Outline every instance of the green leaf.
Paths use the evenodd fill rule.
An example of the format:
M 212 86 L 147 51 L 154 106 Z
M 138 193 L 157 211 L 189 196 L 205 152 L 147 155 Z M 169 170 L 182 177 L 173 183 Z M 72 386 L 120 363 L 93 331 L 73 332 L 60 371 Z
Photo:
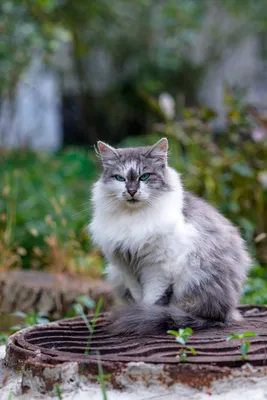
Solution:
M 59 384 L 55 385 L 55 390 L 57 397 L 59 400 L 63 400 L 61 389 L 59 385 L 57 385 Z
M 88 296 L 84 295 L 82 296 L 78 296 L 76 299 L 77 302 L 86 307 L 90 309 L 93 309 L 95 307 L 95 303 L 94 300 L 93 300 Z
M 177 342 L 183 345 L 187 344 L 186 343 L 186 342 L 183 337 L 179 336 L 177 336 L 176 339 Z
M 12 313 L 11 315 L 21 318 L 24 318 L 28 315 L 26 313 L 17 311 L 17 312 Z
M 76 315 L 81 315 L 83 311 L 83 309 L 81 305 L 79 304 L 74 304 L 73 307 L 74 310 Z
M 45 318 L 41 317 L 43 318 L 37 318 L 37 324 L 48 324 L 49 323 L 49 319 L 47 318 Z
M 251 345 L 251 343 L 247 341 L 243 343 L 242 344 L 240 347 L 241 353 L 243 358 L 245 358 Z
M 233 171 L 240 175 L 244 177 L 252 177 L 253 175 L 253 170 L 247 165 L 239 163 L 235 163 L 234 165 L 233 163 L 231 167 Z
M 13 391 L 12 393 L 11 391 L 8 396 L 8 400 L 12 400 L 14 395 Z
M 0 344 L 5 344 L 6 343 L 8 339 L 8 335 L 4 334 L 5 333 L 0 333 Z
M 16 325 L 11 327 L 10 328 L 10 332 L 14 333 L 22 329 L 24 327 L 21 325 Z
M 185 342 L 186 344 L 191 335 L 185 335 L 185 334 L 182 336 Z
M 193 330 L 190 328 L 185 328 L 183 334 L 184 335 L 188 335 L 189 336 L 193 334 Z
M 188 351 L 189 349 L 191 353 L 195 356 L 197 355 L 197 350 L 196 352 L 195 348 L 191 347 L 188 347 Z
M 231 334 L 227 336 L 226 341 L 228 341 L 232 339 L 237 339 L 241 340 L 246 337 L 255 337 L 258 335 L 254 332 L 248 332 L 250 331 L 242 333 L 236 334 Z
M 172 330 L 168 330 L 167 333 L 177 337 L 181 335 L 176 331 Z
M 242 334 L 243 338 L 248 337 L 257 337 L 257 334 L 254 332 L 246 331 L 248 332 L 245 332 Z
M 183 352 L 182 350 L 178 356 L 180 361 L 182 362 L 187 360 L 188 358 L 187 354 L 185 350 L 183 350 Z
M 239 339 L 239 335 L 235 334 L 231 334 L 226 337 L 226 341 L 229 341 L 233 339 Z

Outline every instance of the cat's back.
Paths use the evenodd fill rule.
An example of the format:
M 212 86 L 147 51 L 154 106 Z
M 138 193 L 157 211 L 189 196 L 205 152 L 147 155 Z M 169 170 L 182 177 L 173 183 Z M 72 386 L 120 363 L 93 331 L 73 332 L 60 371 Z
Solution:
M 186 222 L 192 223 L 197 226 L 210 230 L 217 230 L 232 229 L 237 232 L 238 232 L 237 228 L 226 218 L 212 205 L 207 202 L 203 199 L 195 195 L 189 191 L 184 191 L 184 196 L 183 207 L 182 211 Z
M 237 263 L 248 267 L 250 263 L 250 259 L 244 242 L 240 234 L 239 229 L 235 226 L 226 218 L 213 206 L 209 204 L 204 200 L 196 196 L 189 191 L 185 191 L 184 195 L 183 214 L 186 222 L 192 224 L 198 233 L 198 247 L 204 256 L 217 255 L 217 257 L 231 259 Z

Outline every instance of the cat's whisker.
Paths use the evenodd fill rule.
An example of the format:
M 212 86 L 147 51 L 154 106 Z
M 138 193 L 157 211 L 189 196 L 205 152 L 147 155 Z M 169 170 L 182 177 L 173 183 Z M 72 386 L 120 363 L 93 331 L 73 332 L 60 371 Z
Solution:
M 116 149 L 102 142 L 98 142 L 98 149 L 104 169 L 100 179 L 94 186 L 92 199 L 93 207 L 93 219 L 89 229 L 94 241 L 102 250 L 109 263 L 107 270 L 107 275 L 118 297 L 122 299 L 131 298 L 131 306 L 120 310 L 114 318 L 113 326 L 116 334 L 133 333 L 142 335 L 160 332 L 164 332 L 168 329 L 191 328 L 195 330 L 220 326 L 231 317 L 236 308 L 250 262 L 244 243 L 237 229 L 213 207 L 184 189 L 178 172 L 167 165 L 168 141 L 164 138 L 151 147 Z

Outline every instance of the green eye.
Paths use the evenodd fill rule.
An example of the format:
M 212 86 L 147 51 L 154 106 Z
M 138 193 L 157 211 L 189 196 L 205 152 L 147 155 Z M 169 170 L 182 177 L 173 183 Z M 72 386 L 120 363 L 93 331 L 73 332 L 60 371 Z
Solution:
M 146 181 L 150 176 L 150 174 L 149 173 L 145 173 L 142 175 L 141 176 L 139 179 L 142 181 Z
M 124 182 L 125 180 L 125 178 L 119 175 L 115 175 L 115 179 L 121 182 Z

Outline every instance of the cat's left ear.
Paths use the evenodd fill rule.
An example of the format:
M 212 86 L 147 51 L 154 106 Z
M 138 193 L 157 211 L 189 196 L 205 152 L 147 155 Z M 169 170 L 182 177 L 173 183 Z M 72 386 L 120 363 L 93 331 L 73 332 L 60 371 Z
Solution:
M 97 143 L 97 147 L 98 151 L 97 151 L 100 156 L 101 160 L 104 162 L 111 161 L 118 158 L 119 157 L 117 152 L 116 149 L 109 145 L 101 141 L 98 141 Z
M 162 138 L 153 146 L 152 147 L 147 154 L 147 156 L 158 158 L 164 160 L 166 163 L 167 161 L 168 149 L 168 142 L 167 138 Z

